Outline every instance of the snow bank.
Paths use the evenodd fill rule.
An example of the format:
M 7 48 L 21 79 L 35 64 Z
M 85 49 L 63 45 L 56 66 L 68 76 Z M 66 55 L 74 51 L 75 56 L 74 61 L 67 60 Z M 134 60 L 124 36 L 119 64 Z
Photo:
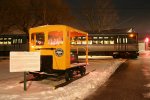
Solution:
M 121 63 L 122 63 L 126 60 L 116 60 L 116 61 L 112 63 L 113 62 L 107 63 L 105 67 L 108 67 L 103 71 L 102 71 L 99 69 L 89 73 L 89 74 L 82 78 L 73 82 L 70 84 L 64 87 L 59 88 L 53 91 L 48 91 L 40 92 L 35 94 L 33 94 L 38 96 L 41 95 L 42 97 L 42 99 L 47 100 L 82 100 L 88 95 L 93 92 L 99 87 L 107 81 L 110 76 L 111 76 Z
M 53 89 L 45 85 L 34 84 L 35 90 L 24 92 L 16 93 L 18 92 L 10 93 L 6 93 L 0 94 L 0 100 L 41 100 L 39 99 L 46 100 L 82 100 L 97 89 L 99 87 L 107 81 L 109 77 L 113 74 L 120 64 L 121 64 L 126 61 L 122 59 L 118 59 L 112 60 L 113 59 L 109 60 L 106 61 L 104 59 L 103 62 L 99 63 L 99 61 L 95 61 L 88 63 L 90 64 L 87 68 L 88 71 L 90 71 L 90 73 L 83 77 L 63 87 L 61 87 L 57 89 Z M 11 85 L 10 87 L 7 88 L 9 92 L 9 89 L 12 89 L 12 91 L 17 91 L 14 89 L 13 88 L 17 86 L 20 88 L 23 84 L 19 86 L 15 84 L 14 83 L 14 87 L 10 81 Z M 8 83 L 5 87 L 9 86 Z M 39 92 L 38 89 L 40 88 L 41 88 Z M 95 69 L 95 71 L 91 71 L 94 69 Z M 2 87 L 1 88 L 2 90 Z

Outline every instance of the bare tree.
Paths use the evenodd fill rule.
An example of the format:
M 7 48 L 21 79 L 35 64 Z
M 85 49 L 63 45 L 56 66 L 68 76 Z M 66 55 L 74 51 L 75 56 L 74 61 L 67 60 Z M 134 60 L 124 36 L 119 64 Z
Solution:
M 82 11 L 82 13 L 85 17 L 86 18 L 89 25 L 91 31 L 94 32 L 100 32 L 100 31 L 108 28 L 112 28 L 114 23 L 118 20 L 118 17 L 117 12 L 114 6 L 113 5 L 112 0 L 84 0 L 84 5 L 85 5 Z
M 0 12 L 2 12 L 3 16 L 2 16 L 0 16 L 0 18 L 2 17 L 3 21 L 2 22 L 0 21 L 1 32 L 2 30 L 3 32 L 4 26 L 14 26 L 23 31 L 27 33 L 28 35 L 28 29 L 31 27 L 48 24 L 61 24 L 66 20 L 68 20 L 71 16 L 69 10 L 69 8 L 67 4 L 61 0 L 41 0 L 11 0 L 11 3 L 10 0 L 3 0 L 1 1 L 0 1 L 2 4 L 5 3 L 5 6 L 1 7 Z

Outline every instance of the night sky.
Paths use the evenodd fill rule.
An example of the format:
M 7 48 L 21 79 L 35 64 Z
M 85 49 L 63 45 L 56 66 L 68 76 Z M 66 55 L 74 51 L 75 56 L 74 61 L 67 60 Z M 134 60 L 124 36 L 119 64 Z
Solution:
M 138 32 L 141 33 L 145 33 L 149 32 L 150 34 L 150 0 L 113 0 L 114 5 L 118 12 L 119 18 L 118 24 L 116 25 L 118 29 L 119 28 L 132 27 Z M 80 9 L 80 0 L 67 0 L 73 9 L 74 11 L 78 9 L 79 7 Z
M 117 8 L 120 16 L 120 27 L 130 26 L 135 28 L 136 31 L 144 33 L 145 32 L 150 32 L 150 0 L 114 0 L 114 3 L 116 7 L 116 10 Z

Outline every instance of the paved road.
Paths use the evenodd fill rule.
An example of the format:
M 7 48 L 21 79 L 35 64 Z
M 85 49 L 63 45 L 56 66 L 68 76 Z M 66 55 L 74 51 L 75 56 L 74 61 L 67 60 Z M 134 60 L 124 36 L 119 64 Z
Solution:
M 144 53 L 137 59 L 133 60 L 129 60 L 125 63 L 121 65 L 108 81 L 94 93 L 87 97 L 85 100 L 150 100 L 150 64 L 150 53 L 146 53 L 145 55 Z

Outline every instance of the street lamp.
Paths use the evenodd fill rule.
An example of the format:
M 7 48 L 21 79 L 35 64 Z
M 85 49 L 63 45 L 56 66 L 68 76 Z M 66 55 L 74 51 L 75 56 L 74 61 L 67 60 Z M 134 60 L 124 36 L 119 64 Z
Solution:
M 149 38 L 147 36 L 144 41 L 145 43 L 145 49 L 146 51 L 148 46 L 149 40 Z
M 149 38 L 147 36 L 145 39 L 146 44 L 147 43 L 149 42 Z

